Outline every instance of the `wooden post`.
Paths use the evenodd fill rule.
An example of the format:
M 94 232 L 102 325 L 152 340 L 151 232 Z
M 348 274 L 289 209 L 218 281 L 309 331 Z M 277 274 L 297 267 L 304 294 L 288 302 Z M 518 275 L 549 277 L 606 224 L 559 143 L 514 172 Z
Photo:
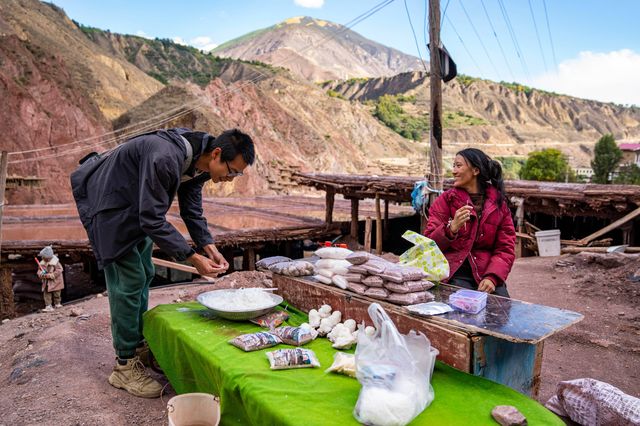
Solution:
M 0 264 L 0 318 L 13 318 L 15 315 L 15 310 L 14 297 L 12 285 L 12 272 L 10 267 L 3 267 Z M 8 159 L 8 151 L 2 151 L 0 158 L 0 246 L 1 248 L 2 236 L 2 225 L 4 205 Z
M 351 198 L 351 223 L 350 236 L 357 241 L 358 239 L 358 227 L 359 221 L 358 223 L 359 215 L 359 199 L 355 198 Z
M 328 187 L 326 193 L 326 214 L 325 221 L 327 225 L 332 224 L 332 215 L 334 206 L 335 196 L 335 189 L 332 187 Z
M 372 225 L 372 221 L 371 217 L 367 217 L 365 221 L 365 225 L 364 246 L 364 250 L 368 253 L 372 252 L 371 251 L 371 237 Z
M 248 271 L 254 271 L 255 269 L 256 257 L 255 249 L 252 247 L 248 247 L 250 248 L 246 248 L 243 252 L 243 270 Z
M 443 190 L 442 152 L 442 97 L 440 56 L 439 52 L 440 40 L 440 5 L 439 0 L 429 0 L 429 27 L 430 49 L 430 157 L 430 172 L 429 183 L 432 188 L 436 190 Z M 429 204 L 431 206 L 439 194 L 432 192 L 429 195 Z
M 389 235 L 389 200 L 385 199 L 384 202 L 384 215 L 383 234 L 385 239 L 388 239 Z
M 376 193 L 375 203 L 376 205 L 376 254 L 382 254 L 383 237 L 382 232 L 382 222 L 381 207 L 379 194 Z

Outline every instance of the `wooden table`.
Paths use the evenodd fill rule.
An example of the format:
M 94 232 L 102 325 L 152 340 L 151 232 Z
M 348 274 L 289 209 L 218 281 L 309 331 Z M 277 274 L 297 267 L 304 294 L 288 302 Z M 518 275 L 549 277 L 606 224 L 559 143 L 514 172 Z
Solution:
M 468 314 L 456 311 L 436 316 L 418 316 L 404 307 L 381 301 L 317 282 L 310 277 L 296 278 L 274 274 L 273 281 L 282 297 L 297 308 L 306 312 L 327 303 L 343 313 L 343 317 L 371 324 L 367 311 L 368 306 L 374 302 L 380 303 L 402 333 L 408 333 L 411 329 L 423 332 L 440 352 L 438 359 L 460 370 L 498 382 L 533 397 L 538 395 L 544 339 L 565 328 L 582 320 L 583 316 L 575 312 L 489 295 L 486 308 L 478 314 Z M 449 294 L 460 288 L 443 284 L 432 292 L 438 301 L 447 302 Z

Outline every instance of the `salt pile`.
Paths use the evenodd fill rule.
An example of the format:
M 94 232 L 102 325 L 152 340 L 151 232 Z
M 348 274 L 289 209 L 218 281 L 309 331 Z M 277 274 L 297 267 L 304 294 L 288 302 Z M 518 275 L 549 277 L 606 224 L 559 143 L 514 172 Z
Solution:
M 201 302 L 209 308 L 224 311 L 228 311 L 243 312 L 264 309 L 274 306 L 277 302 L 276 298 L 271 294 L 260 289 L 256 288 L 251 288 L 247 289 L 236 289 L 215 291 L 203 294 Z

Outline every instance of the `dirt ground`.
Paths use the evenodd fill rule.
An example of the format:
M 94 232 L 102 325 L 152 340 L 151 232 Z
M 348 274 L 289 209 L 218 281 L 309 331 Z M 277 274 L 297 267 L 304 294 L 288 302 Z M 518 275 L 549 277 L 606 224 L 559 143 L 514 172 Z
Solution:
M 109 327 L 108 302 L 107 297 L 95 297 L 89 300 L 67 306 L 50 314 L 31 314 L 0 325 L 0 413 L 0 425 L 153 425 L 166 424 L 165 402 L 175 393 L 168 384 L 161 399 L 139 399 L 110 386 L 107 382 L 114 360 Z M 509 280 L 509 289 L 513 298 L 578 311 L 586 317 L 582 322 L 548 339 L 545 344 L 541 385 L 539 400 L 545 402 L 554 392 L 558 381 L 585 377 L 591 377 L 607 382 L 636 397 L 640 396 L 640 315 L 638 307 L 640 296 L 640 282 L 633 281 L 628 277 L 640 268 L 640 258 L 620 259 L 616 256 L 601 259 L 581 254 L 556 258 L 524 258 L 517 261 Z M 208 284 L 153 289 L 151 293 L 150 306 L 193 298 L 202 291 L 223 287 L 272 285 L 265 275 L 257 272 L 231 274 L 214 285 Z

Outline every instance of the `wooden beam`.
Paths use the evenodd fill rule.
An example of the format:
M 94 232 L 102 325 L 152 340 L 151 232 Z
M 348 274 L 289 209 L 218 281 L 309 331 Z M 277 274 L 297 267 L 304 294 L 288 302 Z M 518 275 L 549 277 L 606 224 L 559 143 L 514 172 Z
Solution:
M 358 237 L 359 211 L 359 200 L 356 198 L 351 198 L 351 221 L 350 236 L 357 241 Z
M 561 249 L 561 253 L 574 254 L 585 252 L 594 253 L 607 253 L 610 247 L 564 247 Z M 624 247 L 624 253 L 640 253 L 640 247 Z
M 365 225 L 364 246 L 364 250 L 368 253 L 372 252 L 371 251 L 371 239 L 372 225 L 372 221 L 371 217 L 367 217 L 365 221 Z
M 247 248 L 243 251 L 243 269 L 246 271 L 254 271 L 255 269 L 256 257 L 255 249 L 251 247 Z
M 382 252 L 383 241 L 382 228 L 381 204 L 379 195 L 376 194 L 375 204 L 376 208 L 376 254 L 380 255 Z
M 335 197 L 335 190 L 332 186 L 326 189 L 326 213 L 325 220 L 326 224 L 333 224 L 333 216 L 332 218 L 333 213 Z
M 389 200 L 384 200 L 384 217 L 383 234 L 385 239 L 388 239 L 390 230 L 389 229 Z
M 594 233 L 586 237 L 579 240 L 580 245 L 585 245 L 592 241 L 609 232 L 615 229 L 640 215 L 640 206 L 634 210 L 623 217 L 617 220 L 609 225 Z
M 204 279 L 208 281 L 215 281 L 214 277 L 210 276 L 206 276 L 200 275 L 196 268 L 194 267 L 158 258 L 152 257 L 152 262 L 156 265 L 160 266 L 174 269 L 186 272 L 190 272 L 194 274 L 199 275 Z

